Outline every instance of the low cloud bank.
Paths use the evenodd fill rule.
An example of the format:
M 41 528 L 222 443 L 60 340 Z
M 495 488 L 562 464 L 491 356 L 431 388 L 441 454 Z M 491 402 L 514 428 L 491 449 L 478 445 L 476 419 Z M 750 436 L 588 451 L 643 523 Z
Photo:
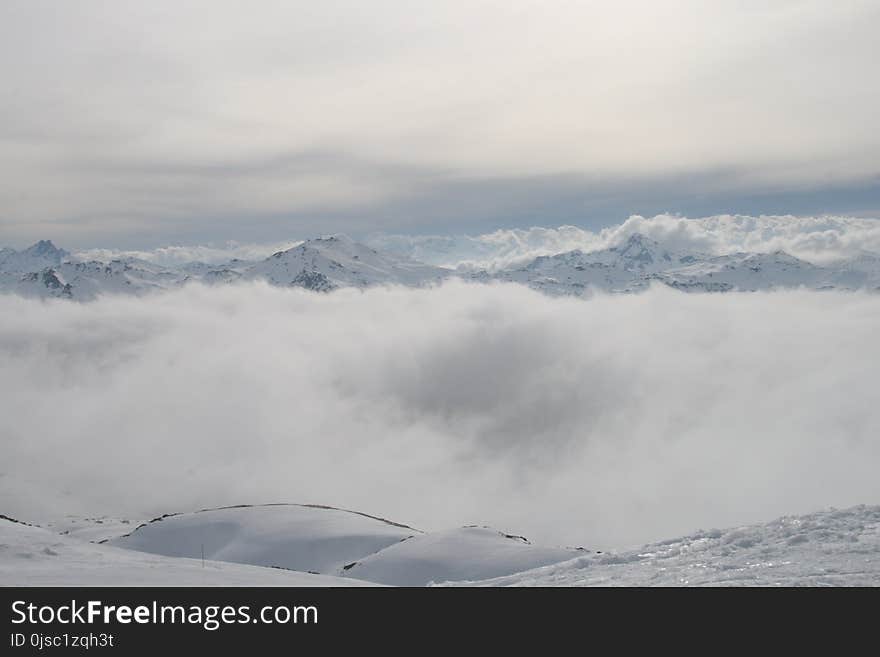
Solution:
M 86 305 L 0 297 L 1 513 L 35 519 L 69 513 L 144 515 L 227 504 L 282 501 L 314 502 L 358 509 L 429 529 L 483 522 L 545 542 L 601 548 L 625 546 L 694 529 L 768 519 L 778 514 L 880 501 L 880 405 L 877 394 L 879 296 L 808 291 L 691 296 L 660 288 L 633 296 L 597 296 L 589 301 L 549 298 L 518 286 L 450 283 L 434 289 L 343 290 L 327 295 L 255 285 L 207 289 L 196 285 L 148 298 L 104 298 Z
M 554 228 L 504 229 L 478 236 L 432 236 L 376 235 L 369 240 L 375 247 L 389 249 L 429 263 L 444 266 L 495 270 L 525 263 L 534 258 L 578 249 L 588 252 L 619 245 L 634 233 L 642 233 L 673 248 L 718 255 L 739 252 L 770 252 L 781 250 L 816 264 L 823 264 L 855 256 L 865 251 L 880 253 L 880 221 L 873 219 L 828 216 L 816 217 L 723 215 L 699 218 L 664 215 L 645 218 L 634 214 L 621 224 L 594 232 L 573 226 Z

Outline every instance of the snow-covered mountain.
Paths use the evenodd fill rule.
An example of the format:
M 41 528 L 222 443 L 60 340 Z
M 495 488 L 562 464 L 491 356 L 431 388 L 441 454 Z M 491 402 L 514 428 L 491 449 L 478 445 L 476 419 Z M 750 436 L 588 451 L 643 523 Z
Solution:
M 552 256 L 540 256 L 525 266 L 492 274 L 481 272 L 470 276 L 475 280 L 496 280 L 520 283 L 549 294 L 581 296 L 592 289 L 618 293 L 637 292 L 656 282 L 687 292 L 707 292 L 750 291 L 798 287 L 814 289 L 880 289 L 880 256 L 866 254 L 854 259 L 823 267 L 815 265 L 780 251 L 769 253 L 741 253 L 713 256 L 693 251 L 675 251 L 640 234 L 633 234 L 622 245 L 588 253 L 577 250 Z
M 670 268 L 700 261 L 706 257 L 691 252 L 675 252 L 652 240 L 635 233 L 622 245 L 588 253 L 577 250 L 550 256 L 540 256 L 524 266 L 491 274 L 480 272 L 471 277 L 476 280 L 495 280 L 520 283 L 550 294 L 580 295 L 591 288 L 619 292 L 635 292 L 650 285 L 651 276 Z
M 125 294 L 140 295 L 177 286 L 185 282 L 186 276 L 183 272 L 159 267 L 147 262 L 134 259 L 124 259 L 105 263 L 94 261 L 84 262 L 66 261 L 41 271 L 22 274 L 12 288 L 22 296 L 67 298 L 83 301 L 91 300 L 102 294 Z
M 715 257 L 674 268 L 656 274 L 653 278 L 677 289 L 688 291 L 725 291 L 734 290 L 751 291 L 781 287 L 792 287 L 827 288 L 834 287 L 832 272 L 798 259 L 783 252 L 779 251 L 771 254 L 754 254 L 740 253 Z
M 210 285 L 225 284 L 243 281 L 264 280 L 273 285 L 288 287 L 293 286 L 324 292 L 343 287 L 366 287 L 389 284 L 419 286 L 439 281 L 453 273 L 449 270 L 415 262 L 399 256 L 380 252 L 340 234 L 306 241 L 293 248 L 278 252 L 259 262 L 235 260 L 220 264 L 189 263 L 176 267 L 165 267 L 132 257 L 113 259 L 108 262 L 80 261 L 48 242 L 41 242 L 21 252 L 4 248 L 0 262 L 0 290 L 37 298 L 61 298 L 89 301 L 101 294 L 142 294 L 178 287 L 194 280 Z
M 594 290 L 617 293 L 639 292 L 657 283 L 688 292 L 751 291 L 798 287 L 826 290 L 880 290 L 880 255 L 866 252 L 848 260 L 820 266 L 781 252 L 715 255 L 671 248 L 636 232 L 618 245 L 591 252 L 578 250 L 538 257 L 522 266 L 491 272 L 458 271 L 425 264 L 360 244 L 341 234 L 309 240 L 260 261 L 233 260 L 219 264 L 193 262 L 174 267 L 161 266 L 138 258 L 124 257 L 105 262 L 79 260 L 46 240 L 20 252 L 9 249 L 0 250 L 0 290 L 30 297 L 59 298 L 88 301 L 102 294 L 143 294 L 173 288 L 195 281 L 212 285 L 261 280 L 277 286 L 300 287 L 321 293 L 347 287 L 364 288 L 380 285 L 426 286 L 454 276 L 472 282 L 506 282 L 522 284 L 547 294 L 583 296 Z
M 417 286 L 439 281 L 451 274 L 449 270 L 420 263 L 388 253 L 384 253 L 354 241 L 342 234 L 307 241 L 285 251 L 278 252 L 247 270 L 245 276 L 250 279 L 263 279 L 274 285 L 289 286 L 298 286 L 318 291 L 327 291 L 341 287 L 366 287 L 385 284 L 395 284 Z

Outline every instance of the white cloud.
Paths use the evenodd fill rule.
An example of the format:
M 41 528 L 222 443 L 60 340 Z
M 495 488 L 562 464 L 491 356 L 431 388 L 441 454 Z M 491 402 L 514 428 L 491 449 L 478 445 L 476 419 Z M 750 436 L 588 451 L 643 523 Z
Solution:
M 880 406 L 875 402 L 880 300 L 876 295 L 794 292 L 689 296 L 662 289 L 635 296 L 596 297 L 589 301 L 547 298 L 522 287 L 451 284 L 435 289 L 345 290 L 326 295 L 254 285 L 206 289 L 196 286 L 144 299 L 105 298 L 87 305 L 0 297 L 0 434 L 3 438 L 0 512 L 30 518 L 67 512 L 149 514 L 223 504 L 281 501 L 317 502 L 359 509 L 431 529 L 466 523 L 488 523 L 541 540 L 598 547 L 618 546 L 712 525 L 727 525 L 834 505 L 877 502 L 880 497 Z
M 375 248 L 386 248 L 432 264 L 453 267 L 499 269 L 522 264 L 536 257 L 578 249 L 589 252 L 617 245 L 634 233 L 642 233 L 675 249 L 690 250 L 717 255 L 735 252 L 770 252 L 781 250 L 816 264 L 822 264 L 856 256 L 865 251 L 880 253 L 880 219 L 828 216 L 813 217 L 721 215 L 699 218 L 665 215 L 652 217 L 631 216 L 625 222 L 595 232 L 572 226 L 555 228 L 503 229 L 483 235 L 433 236 L 375 235 L 368 240 Z

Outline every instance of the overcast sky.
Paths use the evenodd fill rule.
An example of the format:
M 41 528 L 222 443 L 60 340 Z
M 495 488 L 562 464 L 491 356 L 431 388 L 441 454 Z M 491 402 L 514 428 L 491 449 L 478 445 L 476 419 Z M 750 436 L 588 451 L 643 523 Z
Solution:
M 45 237 L 72 248 L 98 246 L 135 248 L 230 239 L 252 241 L 293 239 L 331 232 L 480 232 L 501 227 L 572 224 L 594 229 L 639 213 L 763 213 L 880 215 L 880 84 L 878 80 L 880 5 L 876 0 L 716 0 L 581 2 L 500 0 L 242 1 L 88 1 L 5 0 L 0 6 L 0 243 L 19 247 Z

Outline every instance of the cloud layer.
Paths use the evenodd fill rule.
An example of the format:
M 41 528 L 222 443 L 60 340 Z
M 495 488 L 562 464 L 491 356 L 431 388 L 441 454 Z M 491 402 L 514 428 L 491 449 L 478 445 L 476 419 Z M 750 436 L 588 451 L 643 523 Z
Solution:
M 0 296 L 0 434 L 3 438 L 0 512 L 32 519 L 71 512 L 137 515 L 247 502 L 300 501 L 356 508 L 429 529 L 485 522 L 544 541 L 602 547 L 620 546 L 702 527 L 766 519 L 777 514 L 879 500 L 880 412 L 876 394 L 880 300 L 876 295 L 795 292 L 688 296 L 659 288 L 636 296 L 596 297 L 589 301 L 547 298 L 522 287 L 450 284 L 434 289 L 345 290 L 327 295 L 255 285 L 206 289 L 198 286 L 143 299 L 104 298 L 90 304 L 46 303 Z

